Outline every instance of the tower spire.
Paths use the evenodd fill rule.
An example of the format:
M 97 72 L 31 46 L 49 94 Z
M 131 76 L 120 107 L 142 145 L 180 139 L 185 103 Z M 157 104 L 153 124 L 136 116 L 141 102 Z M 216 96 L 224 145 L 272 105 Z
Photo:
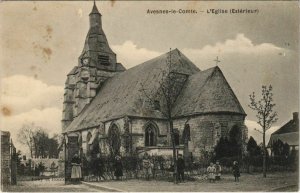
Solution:
M 93 6 L 91 13 L 88 15 L 95 14 L 99 14 L 101 17 L 100 11 L 99 13 L 98 9 L 96 5 L 96 1 L 94 0 L 93 3 L 94 1 Z

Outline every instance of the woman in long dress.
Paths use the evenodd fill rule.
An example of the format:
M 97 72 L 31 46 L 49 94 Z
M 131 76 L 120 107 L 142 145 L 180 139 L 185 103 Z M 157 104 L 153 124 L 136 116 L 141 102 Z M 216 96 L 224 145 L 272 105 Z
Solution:
M 81 169 L 81 161 L 77 154 L 75 154 L 71 161 L 72 168 L 71 175 L 71 180 L 75 183 L 79 183 L 81 178 L 82 178 Z
M 210 163 L 210 165 L 207 169 L 208 176 L 209 182 L 215 182 L 215 178 L 216 168 L 215 168 L 213 163 Z

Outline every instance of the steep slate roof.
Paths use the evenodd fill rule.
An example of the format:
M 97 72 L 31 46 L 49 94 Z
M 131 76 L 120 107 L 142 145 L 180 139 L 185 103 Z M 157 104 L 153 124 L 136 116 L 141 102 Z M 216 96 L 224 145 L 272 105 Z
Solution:
M 167 53 L 138 65 L 107 80 L 102 87 L 95 98 L 83 110 L 72 122 L 66 129 L 64 132 L 68 132 L 97 126 L 101 124 L 101 122 L 127 115 L 128 116 L 136 116 L 158 118 L 163 118 L 163 115 L 159 111 L 146 109 L 144 107 L 145 93 L 140 89 L 144 88 L 149 95 L 153 96 L 157 93 L 150 91 L 157 91 L 159 86 L 159 82 L 162 78 L 162 71 L 166 70 L 168 66 L 167 64 L 169 53 Z M 172 65 L 171 67 L 173 71 L 191 75 L 200 71 L 192 62 L 177 49 L 171 51 Z
M 291 146 L 298 146 L 299 144 L 299 133 L 297 132 L 292 132 L 288 133 L 278 134 L 272 135 L 270 139 L 267 147 L 272 147 L 272 145 L 275 141 L 280 140 L 284 143 L 286 143 Z
M 285 143 L 287 143 L 290 145 L 299 145 L 299 122 L 298 115 L 297 113 L 297 117 L 295 117 L 273 133 L 271 135 L 268 145 L 268 147 L 271 147 L 274 141 L 280 140 Z
M 299 132 L 299 122 L 294 120 L 290 120 L 289 122 L 284 125 L 279 129 L 272 134 L 281 134 L 293 132 Z
M 234 93 L 227 82 L 221 71 L 219 67 L 215 67 L 202 71 L 191 76 L 189 78 L 177 100 L 176 105 L 173 109 L 172 114 L 173 117 L 177 117 L 190 115 L 210 113 L 215 113 L 222 112 L 233 113 L 237 114 L 246 115 L 243 109 Z

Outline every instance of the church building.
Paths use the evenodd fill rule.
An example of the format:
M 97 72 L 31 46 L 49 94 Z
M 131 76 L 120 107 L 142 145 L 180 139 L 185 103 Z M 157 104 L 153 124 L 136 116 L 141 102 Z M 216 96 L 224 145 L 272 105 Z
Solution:
M 63 108 L 62 130 L 67 146 L 66 156 L 73 156 L 75 153 L 89 157 L 96 147 L 102 155 L 118 155 L 140 154 L 144 152 L 157 155 L 172 155 L 172 144 L 170 128 L 170 120 L 165 113 L 167 106 L 166 102 L 161 91 L 169 77 L 176 77 L 176 83 L 172 81 L 176 96 L 172 98 L 172 105 L 170 111 L 171 118 L 173 123 L 175 144 L 178 151 L 190 154 L 195 158 L 200 157 L 204 151 L 211 152 L 221 137 L 235 137 L 243 146 L 247 138 L 247 128 L 244 123 L 246 115 L 236 96 L 218 66 L 204 70 L 200 69 L 181 52 L 176 49 L 131 68 L 127 69 L 117 61 L 117 56 L 110 47 L 102 27 L 101 15 L 94 3 L 91 13 L 89 14 L 90 26 L 84 45 L 83 50 L 78 59 L 78 64 L 68 73 L 65 85 Z

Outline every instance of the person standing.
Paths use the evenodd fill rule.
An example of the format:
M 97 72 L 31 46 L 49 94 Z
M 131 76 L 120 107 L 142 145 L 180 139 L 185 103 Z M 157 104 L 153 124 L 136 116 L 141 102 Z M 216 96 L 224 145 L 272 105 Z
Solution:
M 89 174 L 89 163 L 85 155 L 86 154 L 82 154 L 82 160 L 81 158 L 82 162 L 82 177 L 90 175 Z
M 95 170 L 94 175 L 97 176 L 97 181 L 100 181 L 102 177 L 103 180 L 105 180 L 104 173 L 104 163 L 102 159 L 101 158 L 100 153 L 98 153 L 93 165 L 94 169 Z
M 240 173 L 238 163 L 239 162 L 235 161 L 233 163 L 233 174 L 235 178 L 235 182 L 239 182 Z
M 216 161 L 216 166 L 215 164 L 216 172 L 216 179 L 217 181 L 221 179 L 221 173 L 222 169 L 220 164 L 219 161 Z
M 123 175 L 123 167 L 121 159 L 121 157 L 117 155 L 115 158 L 114 169 L 115 167 L 114 177 L 115 175 L 117 180 L 121 180 Z
M 71 175 L 71 179 L 75 184 L 80 183 L 80 179 L 82 178 L 81 169 L 81 161 L 79 157 L 78 158 L 78 154 L 75 154 L 71 161 L 72 168 Z
M 211 162 L 209 167 L 207 169 L 208 176 L 209 182 L 215 182 L 215 177 L 216 169 L 213 163 Z
M 177 165 L 177 173 L 179 174 L 177 174 L 179 182 L 181 182 L 181 179 L 183 183 L 184 181 L 184 174 L 185 166 L 185 162 L 182 156 L 182 154 L 178 154 Z
M 146 151 L 143 157 L 142 164 L 144 175 L 147 180 L 150 180 L 151 170 L 151 164 L 149 156 L 147 152 Z
M 57 168 L 55 162 L 53 161 L 50 167 L 52 175 L 55 176 L 55 173 Z

